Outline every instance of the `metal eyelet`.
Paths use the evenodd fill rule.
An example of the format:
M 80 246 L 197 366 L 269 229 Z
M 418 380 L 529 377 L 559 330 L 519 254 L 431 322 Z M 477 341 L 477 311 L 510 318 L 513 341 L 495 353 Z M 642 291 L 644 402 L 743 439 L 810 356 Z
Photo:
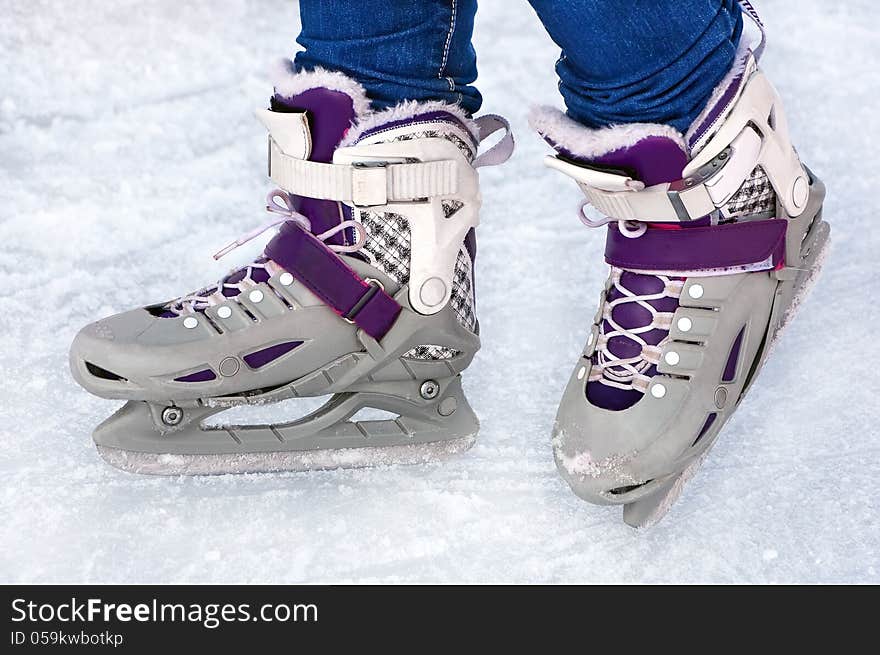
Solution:
M 183 419 L 184 415 L 183 410 L 176 406 L 169 406 L 164 409 L 161 416 L 162 422 L 169 427 L 173 427 L 179 425 Z
M 639 221 L 618 221 L 618 228 L 622 236 L 632 239 L 638 238 L 645 234 L 647 230 L 647 224 Z
M 428 380 L 424 381 L 420 387 L 419 393 L 423 399 L 430 400 L 435 399 L 439 394 L 440 390 L 440 386 L 433 378 Z

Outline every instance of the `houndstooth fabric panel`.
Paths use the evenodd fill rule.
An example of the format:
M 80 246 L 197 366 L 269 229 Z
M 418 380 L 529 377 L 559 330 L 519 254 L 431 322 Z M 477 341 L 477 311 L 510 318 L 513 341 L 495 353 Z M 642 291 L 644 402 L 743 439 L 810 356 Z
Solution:
M 441 360 L 450 359 L 459 354 L 460 351 L 448 347 L 428 344 L 418 346 L 405 353 L 403 357 L 412 359 L 423 360 Z
M 453 289 L 451 295 L 450 303 L 461 325 L 471 331 L 476 329 L 476 316 L 472 264 L 469 252 L 464 248 L 460 249 L 456 263 L 453 280 Z
M 760 213 L 775 210 L 776 195 L 765 172 L 762 167 L 758 165 L 740 188 L 727 203 L 726 208 L 731 217 Z
M 453 215 L 464 206 L 463 202 L 456 200 L 443 200 L 441 203 L 444 213 L 444 215 L 447 219 Z
M 367 255 L 372 265 L 378 268 L 400 284 L 406 284 L 409 280 L 409 268 L 411 251 L 410 232 L 410 226 L 407 218 L 396 213 L 388 212 L 379 213 L 367 210 L 360 210 L 358 218 L 367 231 L 368 239 L 361 252 Z

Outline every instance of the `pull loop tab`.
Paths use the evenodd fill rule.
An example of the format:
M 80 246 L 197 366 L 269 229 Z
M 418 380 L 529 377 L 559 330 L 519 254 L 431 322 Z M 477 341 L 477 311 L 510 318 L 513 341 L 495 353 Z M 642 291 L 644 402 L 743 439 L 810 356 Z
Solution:
M 514 138 L 508 120 L 497 114 L 486 114 L 474 120 L 479 130 L 479 143 L 498 131 L 503 129 L 505 133 L 498 143 L 476 157 L 471 164 L 475 168 L 500 165 L 504 163 L 512 156 L 515 146 Z
M 633 239 L 640 237 L 647 231 L 648 227 L 646 223 L 640 221 L 630 220 L 621 220 L 604 217 L 598 220 L 591 218 L 584 213 L 584 209 L 591 204 L 585 199 L 580 205 L 578 215 L 582 223 L 589 228 L 598 228 L 613 222 L 617 222 L 618 228 L 622 236 Z
M 597 228 L 609 224 L 613 219 L 607 217 L 603 217 L 600 219 L 595 219 L 591 218 L 584 213 L 584 211 L 590 204 L 588 200 L 584 200 L 580 204 L 578 212 L 578 216 L 581 222 L 588 228 Z

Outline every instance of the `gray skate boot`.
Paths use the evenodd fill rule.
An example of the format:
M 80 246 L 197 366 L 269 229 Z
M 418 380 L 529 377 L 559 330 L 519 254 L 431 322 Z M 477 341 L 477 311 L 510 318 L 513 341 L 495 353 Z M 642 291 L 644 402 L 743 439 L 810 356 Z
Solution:
M 791 144 L 780 98 L 756 64 L 756 57 L 747 51 L 685 137 L 668 126 L 645 124 L 588 130 L 552 109 L 533 112 L 531 124 L 558 152 L 547 164 L 574 179 L 603 219 L 581 217 L 590 226 L 607 224 L 606 259 L 611 268 L 590 333 L 561 400 L 552 436 L 557 468 L 578 496 L 597 504 L 624 504 L 623 518 L 630 526 L 646 526 L 661 518 L 699 464 L 757 376 L 772 345 L 819 270 L 829 234 L 829 225 L 822 220 L 823 183 L 802 165 Z
M 278 215 L 279 230 L 260 258 L 208 287 L 181 298 L 111 316 L 83 328 L 70 349 L 72 375 L 88 392 L 128 402 L 93 432 L 100 454 L 112 465 L 135 472 L 161 474 L 197 474 L 309 469 L 416 462 L 465 450 L 473 444 L 479 423 L 462 391 L 461 375 L 480 346 L 473 291 L 474 235 L 480 204 L 477 167 L 504 162 L 514 146 L 509 131 L 493 148 L 478 156 L 477 147 L 487 135 L 508 127 L 503 118 L 488 116 L 473 120 L 454 105 L 410 102 L 386 111 L 372 112 L 362 87 L 341 74 L 320 70 L 295 75 L 287 64 L 277 82 L 270 109 L 257 112 L 269 131 L 269 177 L 282 188 L 269 194 L 268 209 Z M 259 425 L 228 425 L 213 416 L 230 407 L 331 394 L 323 407 L 297 420 Z M 218 257 L 263 231 L 256 230 L 221 250 Z M 384 417 L 361 419 L 363 409 L 379 410 Z

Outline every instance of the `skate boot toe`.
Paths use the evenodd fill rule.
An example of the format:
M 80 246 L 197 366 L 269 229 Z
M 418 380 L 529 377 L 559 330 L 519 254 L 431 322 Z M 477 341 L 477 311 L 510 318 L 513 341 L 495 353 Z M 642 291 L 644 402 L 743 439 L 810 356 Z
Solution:
M 660 454 L 671 440 L 668 434 L 658 433 L 654 435 L 652 443 L 640 450 L 632 444 L 618 441 L 613 448 L 608 448 L 608 439 L 570 439 L 565 431 L 556 429 L 553 440 L 555 461 L 559 471 L 576 495 L 589 502 L 600 505 L 627 505 L 652 494 L 660 487 L 677 476 L 682 466 L 686 466 L 693 457 L 685 453 L 678 457 L 670 457 Z M 571 448 L 573 442 L 579 444 Z
M 214 309 L 175 316 L 160 315 L 151 307 L 132 310 L 103 319 L 84 327 L 74 340 L 70 350 L 70 367 L 77 382 L 90 392 L 105 398 L 159 401 L 170 399 L 185 400 L 232 395 L 289 382 L 335 359 L 360 350 L 355 328 L 323 306 L 304 307 L 269 317 L 245 312 L 244 305 L 230 303 L 231 309 L 225 316 Z
M 90 392 L 113 398 L 125 398 L 129 392 L 142 392 L 148 387 L 147 378 L 185 367 L 192 346 L 216 334 L 203 315 L 164 317 L 157 315 L 150 307 L 134 309 L 107 317 L 86 326 L 77 334 L 70 348 L 71 367 L 76 380 Z
M 136 353 L 138 344 L 138 336 L 149 328 L 154 319 L 147 310 L 140 308 L 111 316 L 92 323 L 81 329 L 74 339 L 69 352 L 70 367 L 76 382 L 91 392 L 101 396 L 116 393 L 124 389 L 133 391 L 139 387 L 129 376 L 133 357 Z
M 578 384 L 576 379 L 570 384 L 557 416 L 552 439 L 556 464 L 562 476 L 578 496 L 596 504 L 624 504 L 650 493 L 657 483 L 674 472 L 677 459 L 685 452 L 692 439 L 687 436 L 689 429 L 681 419 L 687 395 L 687 385 L 678 384 L 673 380 L 664 402 L 647 394 L 629 408 L 619 411 L 609 410 L 586 403 L 584 384 Z

